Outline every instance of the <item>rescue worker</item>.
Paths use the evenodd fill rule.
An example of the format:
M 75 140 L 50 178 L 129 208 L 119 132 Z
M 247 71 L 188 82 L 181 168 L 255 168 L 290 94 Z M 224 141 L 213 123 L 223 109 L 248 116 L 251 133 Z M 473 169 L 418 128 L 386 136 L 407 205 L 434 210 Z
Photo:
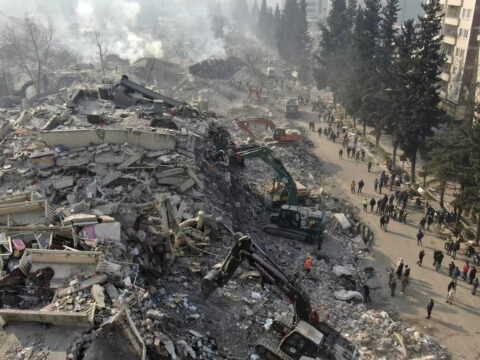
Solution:
M 311 269 L 313 262 L 312 258 L 310 257 L 312 256 L 307 256 L 304 266 L 304 269 L 307 274 L 310 274 Z

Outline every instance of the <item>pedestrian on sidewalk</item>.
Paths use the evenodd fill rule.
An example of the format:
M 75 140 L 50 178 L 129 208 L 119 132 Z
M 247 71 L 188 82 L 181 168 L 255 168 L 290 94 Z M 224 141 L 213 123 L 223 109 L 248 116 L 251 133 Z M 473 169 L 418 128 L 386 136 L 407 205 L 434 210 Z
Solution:
M 440 270 L 442 261 L 443 261 L 444 256 L 442 251 L 439 251 L 438 255 L 437 253 L 436 264 L 436 269 L 437 271 Z
M 455 268 L 455 264 L 452 260 L 450 264 L 449 263 L 448 271 L 449 277 L 452 278 L 453 276 L 453 272 Z
M 343 155 L 343 149 L 342 147 L 339 151 L 339 158 L 342 159 Z
M 347 146 L 347 156 L 349 159 L 350 155 L 351 150 L 352 150 L 350 146 Z
M 418 265 L 421 266 L 422 266 L 423 259 L 425 255 L 425 251 L 422 249 L 419 253 L 419 260 L 417 262 Z
M 366 212 L 368 212 L 368 207 L 369 201 L 365 198 L 363 202 L 362 203 L 363 207 L 363 211 Z
M 362 192 L 363 186 L 364 188 L 364 183 L 363 179 L 361 179 L 358 184 L 358 194 L 361 194 Z
M 371 212 L 373 213 L 373 210 L 376 203 L 375 199 L 372 197 L 372 199 L 370 201 Z
M 427 217 L 427 230 L 430 231 L 430 226 L 433 222 L 433 216 L 430 214 L 428 214 Z
M 470 268 L 468 261 L 467 261 L 463 268 L 463 279 L 465 282 L 467 278 L 467 274 Z
M 417 234 L 417 245 L 419 245 L 423 246 L 422 241 L 422 240 L 424 236 L 424 234 L 420 228 Z
M 397 263 L 397 268 L 396 273 L 398 278 L 400 279 L 400 278 L 402 274 L 404 265 L 403 260 L 404 259 L 400 259 Z
M 454 285 L 449 291 L 448 293 L 446 302 L 450 304 L 450 305 L 453 304 L 453 300 L 455 296 L 456 292 L 456 286 Z
M 425 231 L 425 227 L 426 219 L 424 216 L 420 221 L 419 223 L 420 227 L 421 230 Z
M 388 213 L 385 217 L 385 220 L 384 229 L 386 233 L 388 229 L 388 227 L 390 216 L 389 218 Z
M 434 302 L 431 298 L 427 306 L 427 317 L 425 318 L 429 319 L 431 318 L 431 314 L 434 306 Z
M 377 187 L 378 189 L 379 182 L 377 178 L 376 177 L 373 183 L 374 185 L 374 191 L 377 192 Z
M 477 277 L 473 282 L 472 287 L 472 295 L 475 295 L 476 293 L 476 291 L 479 285 L 479 281 Z
M 370 172 L 371 171 L 372 163 L 370 160 L 367 165 L 368 172 Z
M 409 282 L 409 278 L 408 277 L 404 277 L 401 281 L 401 288 L 402 286 L 401 294 L 403 294 L 404 293 L 407 286 Z
M 396 279 L 394 278 L 389 282 L 389 286 L 391 291 L 391 296 L 393 297 L 395 292 L 396 286 Z
M 476 276 L 476 272 L 477 272 L 476 268 L 473 266 L 470 271 L 469 276 L 469 284 L 472 284 L 473 280 Z
M 453 271 L 453 273 L 452 277 L 455 284 L 457 284 L 458 277 L 460 276 L 460 271 L 457 265 Z

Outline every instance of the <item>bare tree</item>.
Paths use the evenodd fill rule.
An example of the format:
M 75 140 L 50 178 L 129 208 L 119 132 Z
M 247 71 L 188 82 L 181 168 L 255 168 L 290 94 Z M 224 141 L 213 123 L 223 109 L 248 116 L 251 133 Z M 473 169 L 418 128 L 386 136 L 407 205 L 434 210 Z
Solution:
M 38 95 L 42 92 L 42 88 L 41 83 L 45 76 L 44 71 L 49 59 L 53 36 L 53 28 L 50 22 L 45 25 L 41 23 L 33 17 L 25 17 L 21 25 L 14 23 L 6 24 L 2 30 L 2 40 L 4 44 L 8 49 L 10 54 L 17 64 L 22 67 L 25 72 L 31 80 Z
M 94 33 L 97 46 L 98 50 L 98 54 L 101 66 L 102 74 L 104 77 L 105 75 L 105 67 L 104 58 L 106 54 L 107 50 L 107 48 L 98 31 L 94 31 L 96 32 Z

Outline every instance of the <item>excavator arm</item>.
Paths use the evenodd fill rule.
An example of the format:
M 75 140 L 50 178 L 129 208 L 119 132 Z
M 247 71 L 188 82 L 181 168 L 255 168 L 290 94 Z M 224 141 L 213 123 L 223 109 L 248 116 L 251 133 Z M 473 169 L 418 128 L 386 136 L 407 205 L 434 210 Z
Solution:
M 294 282 L 290 280 L 268 255 L 263 252 L 248 236 L 243 236 L 237 241 L 235 245 L 227 256 L 221 268 L 210 271 L 202 280 L 202 291 L 205 295 L 209 295 L 215 291 L 218 287 L 223 287 L 232 277 L 235 271 L 243 261 L 247 260 L 249 264 L 257 269 L 264 282 L 275 286 L 284 293 L 287 297 L 294 305 L 296 319 L 302 320 L 308 322 L 310 317 L 311 310 L 311 304 L 308 295 L 296 286 Z
M 274 131 L 276 127 L 275 123 L 271 120 L 263 118 L 247 118 L 243 120 L 239 118 L 235 118 L 234 120 L 239 128 L 245 132 L 250 136 L 255 139 L 255 135 L 250 129 L 250 124 L 260 125 L 264 125 L 268 127 L 272 132 Z
M 280 160 L 274 156 L 271 149 L 267 147 L 263 146 L 248 146 L 245 148 L 241 148 L 237 155 L 244 159 L 253 158 L 259 158 L 261 159 L 272 168 L 276 175 L 285 186 L 288 196 L 288 205 L 297 205 L 298 193 L 296 184 L 294 180 L 288 171 Z

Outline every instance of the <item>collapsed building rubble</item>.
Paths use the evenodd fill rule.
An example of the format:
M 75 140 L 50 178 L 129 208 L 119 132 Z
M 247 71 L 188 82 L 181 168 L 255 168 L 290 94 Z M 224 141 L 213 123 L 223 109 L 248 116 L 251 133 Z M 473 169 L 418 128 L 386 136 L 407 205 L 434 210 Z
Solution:
M 292 313 L 291 305 L 276 294 L 275 288 L 252 281 L 259 274 L 246 267 L 212 297 L 207 300 L 200 291 L 200 280 L 209 268 L 221 261 L 234 243 L 236 232 L 248 233 L 289 274 L 296 277 L 302 288 L 312 289 L 310 296 L 313 304 L 323 309 L 324 320 L 360 348 L 361 358 L 382 357 L 386 359 L 432 355 L 441 360 L 448 355 L 433 339 L 379 311 L 366 309 L 360 285 L 379 286 L 379 278 L 366 258 L 372 235 L 356 218 L 355 210 L 324 193 L 321 187 L 323 173 L 320 163 L 307 144 L 287 148 L 279 146 L 273 149 L 295 179 L 305 185 L 310 194 L 308 199 L 326 211 L 329 223 L 323 244 L 310 277 L 298 273 L 306 254 L 314 251 L 312 246 L 278 238 L 261 232 L 270 215 L 263 205 L 263 190 L 272 182 L 273 172 L 260 161 L 248 160 L 243 168 L 214 156 L 232 142 L 247 141 L 232 122 L 159 93 L 123 76 L 117 84 L 78 86 L 38 100 L 36 105 L 25 111 L 2 111 L 0 190 L 0 263 L 2 272 L 0 280 L 0 318 L 5 329 L 17 322 L 37 322 L 60 326 L 74 324 L 82 328 L 64 351 L 74 359 L 181 359 L 257 358 L 252 354 L 255 337 L 266 331 L 275 315 Z M 248 72 L 240 60 L 219 70 L 221 75 L 212 76 L 216 63 L 199 64 L 196 68 L 206 78 L 226 78 Z M 9 348 L 6 359 L 43 359 L 50 351 L 37 344 L 26 353 L 23 348 Z

